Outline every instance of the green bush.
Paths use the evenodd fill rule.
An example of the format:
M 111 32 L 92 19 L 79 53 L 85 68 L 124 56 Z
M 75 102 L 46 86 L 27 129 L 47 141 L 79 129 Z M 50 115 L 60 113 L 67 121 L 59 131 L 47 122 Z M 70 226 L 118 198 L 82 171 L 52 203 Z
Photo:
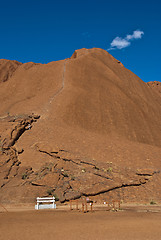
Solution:
M 153 200 L 151 200 L 150 203 L 150 205 L 155 205 L 157 203 Z
M 55 197 L 55 201 L 59 201 L 59 197 L 55 194 L 52 195 Z
M 112 172 L 113 168 L 112 170 L 112 167 L 109 167 L 107 170 L 107 172 Z
M 27 177 L 27 173 L 23 173 L 22 176 L 22 178 L 24 181 Z
M 47 193 L 48 195 L 52 195 L 53 191 L 53 189 L 47 189 Z

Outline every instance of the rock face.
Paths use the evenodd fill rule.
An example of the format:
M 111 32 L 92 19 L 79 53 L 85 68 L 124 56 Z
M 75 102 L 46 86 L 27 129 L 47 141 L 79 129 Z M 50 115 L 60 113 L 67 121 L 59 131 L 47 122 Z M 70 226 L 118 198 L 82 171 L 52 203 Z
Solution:
M 16 70 L 16 69 L 22 64 L 16 61 L 12 61 L 1 59 L 0 62 L 0 83 L 3 82 L 7 81 L 13 74 Z
M 71 58 L 61 61 L 44 64 L 27 63 L 23 64 L 13 61 L 0 60 L 4 64 L 0 71 L 0 99 L 1 103 L 0 114 L 0 202 L 33 202 L 36 196 L 54 195 L 62 202 L 86 196 L 99 200 L 117 198 L 127 201 L 141 201 L 148 202 L 153 199 L 157 201 L 161 196 L 160 186 L 161 182 L 160 166 L 161 162 L 161 126 L 160 122 L 161 116 L 161 98 L 155 90 L 145 83 L 104 50 L 100 49 L 83 49 L 75 51 Z
M 147 83 L 147 84 L 150 88 L 154 90 L 158 93 L 159 93 L 160 97 L 161 95 L 161 82 L 155 81 L 151 82 L 153 81 Z

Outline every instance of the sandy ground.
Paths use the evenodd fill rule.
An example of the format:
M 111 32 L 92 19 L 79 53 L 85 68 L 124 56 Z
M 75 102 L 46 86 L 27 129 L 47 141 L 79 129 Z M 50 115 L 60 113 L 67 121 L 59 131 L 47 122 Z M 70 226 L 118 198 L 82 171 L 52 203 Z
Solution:
M 60 207 L 56 210 L 38 210 L 40 211 L 32 210 L 24 211 L 26 208 L 21 208 L 21 212 L 19 208 L 10 208 L 8 212 L 0 211 L 0 240 L 33 240 L 37 239 L 41 240 L 60 239 L 67 239 L 73 240 L 77 239 L 100 240 L 108 239 L 113 240 L 128 240 L 151 240 L 155 239 L 159 240 L 161 237 L 161 206 L 124 206 L 122 211 L 114 212 L 105 211 L 105 209 L 96 207 L 94 212 L 83 213 L 76 211 L 69 211 L 67 205 L 64 209 Z

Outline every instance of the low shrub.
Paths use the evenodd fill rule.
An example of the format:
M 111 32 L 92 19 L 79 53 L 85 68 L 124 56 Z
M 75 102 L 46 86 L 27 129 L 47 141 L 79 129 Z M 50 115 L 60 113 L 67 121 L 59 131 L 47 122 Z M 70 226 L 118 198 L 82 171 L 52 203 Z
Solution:
M 53 193 L 53 189 L 47 189 L 47 193 L 48 195 L 52 195 Z
M 113 168 L 112 170 L 112 167 L 109 167 L 107 170 L 107 172 L 112 172 Z
M 24 181 L 27 177 L 27 173 L 23 173 L 22 176 L 22 178 Z
M 151 200 L 150 203 L 150 205 L 155 205 L 157 203 L 153 200 Z
M 59 197 L 57 196 L 58 195 L 54 193 L 53 196 L 55 197 L 55 201 L 59 201 Z

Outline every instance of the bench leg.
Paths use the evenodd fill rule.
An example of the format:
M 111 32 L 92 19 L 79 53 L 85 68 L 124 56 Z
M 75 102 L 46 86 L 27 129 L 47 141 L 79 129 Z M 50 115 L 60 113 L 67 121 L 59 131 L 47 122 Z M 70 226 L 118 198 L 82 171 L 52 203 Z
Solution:
M 55 202 L 53 202 L 52 207 L 53 208 L 55 208 Z
M 39 208 L 39 203 L 37 203 L 36 208 L 37 211 Z

